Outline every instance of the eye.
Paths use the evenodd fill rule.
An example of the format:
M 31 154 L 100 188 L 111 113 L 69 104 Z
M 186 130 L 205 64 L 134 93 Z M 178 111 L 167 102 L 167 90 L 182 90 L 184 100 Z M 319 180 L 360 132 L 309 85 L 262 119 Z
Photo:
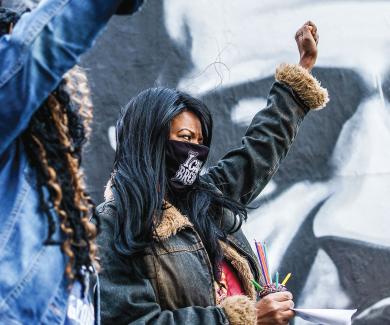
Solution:
M 182 138 L 186 140 L 187 141 L 191 141 L 191 135 L 180 135 L 180 138 Z

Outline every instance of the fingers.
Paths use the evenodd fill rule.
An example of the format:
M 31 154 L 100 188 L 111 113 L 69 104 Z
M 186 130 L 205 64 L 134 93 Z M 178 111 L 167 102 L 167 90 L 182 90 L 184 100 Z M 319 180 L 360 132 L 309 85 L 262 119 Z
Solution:
M 283 291 L 285 292 L 278 292 L 267 295 L 265 298 L 276 301 L 281 302 L 294 299 L 293 298 L 293 295 L 289 292 L 287 291 Z
M 281 319 L 285 321 L 287 324 L 289 320 L 295 316 L 295 312 L 291 310 L 289 310 L 287 311 L 281 312 L 280 315 Z
M 292 317 L 296 314 L 291 310 L 294 306 L 292 299 L 292 294 L 289 292 L 279 292 L 277 293 L 270 294 L 263 298 L 256 304 L 256 308 L 257 324 L 271 324 L 286 325 Z
M 319 35 L 317 32 L 314 36 L 315 41 L 318 46 L 319 39 Z
M 274 302 L 270 305 L 265 307 L 267 308 L 257 309 L 257 324 L 272 324 L 283 325 L 288 324 L 289 320 L 295 316 L 295 312 L 290 309 L 285 309 L 286 306 L 282 307 L 281 305 L 285 303 Z
M 280 313 L 267 323 L 267 324 L 280 325 L 288 325 L 291 318 L 293 318 L 295 315 L 293 311 L 287 311 L 289 312 L 281 313 Z M 257 324 L 264 324 L 266 323 L 261 323 L 261 322 Z
M 299 44 L 305 42 L 312 42 L 318 45 L 319 37 L 318 33 L 313 34 L 313 29 L 311 26 L 305 25 L 304 26 L 300 28 L 297 32 L 295 36 L 295 39 L 298 45 Z
M 302 27 L 296 32 L 295 37 L 296 41 L 299 41 L 302 36 L 303 38 L 303 28 L 305 27 Z
M 276 315 L 275 316 L 275 320 L 277 320 L 277 324 L 288 324 L 290 320 L 291 319 L 295 316 L 295 312 L 292 310 L 291 309 L 294 305 L 292 301 L 288 301 L 288 302 L 279 303 L 279 307 Z
M 304 25 L 304 26 L 306 25 L 310 27 L 311 27 L 313 34 L 314 36 L 317 32 L 317 27 L 313 22 L 309 20 L 310 21 L 307 21 Z
M 311 33 L 311 35 L 314 39 L 316 43 L 317 45 L 319 40 L 319 36 L 318 32 L 314 32 L 314 29 L 310 26 L 308 27 Z
M 303 25 L 296 33 L 295 38 L 297 42 L 301 42 L 306 39 L 306 40 L 308 39 L 310 40 L 314 38 L 313 33 L 312 35 L 311 27 L 307 25 Z
M 293 307 L 294 309 L 294 302 L 291 300 L 286 300 L 288 301 L 280 302 L 278 303 L 279 309 L 280 310 L 284 311 L 288 311 L 292 309 Z
M 309 21 L 307 21 L 296 33 L 295 37 L 298 41 L 299 37 L 304 37 L 304 34 L 306 32 L 310 32 L 310 33 L 317 42 L 319 38 L 317 27 L 313 22 Z M 308 36 L 307 33 L 305 36 Z
M 304 26 L 308 26 L 311 33 L 316 43 L 317 45 L 319 41 L 319 36 L 317 27 L 313 22 L 309 20 L 304 25 Z
M 303 31 L 303 35 L 302 35 L 304 39 L 309 39 L 314 38 L 312 31 L 310 27 L 311 26 L 305 25 L 304 25 L 302 29 Z

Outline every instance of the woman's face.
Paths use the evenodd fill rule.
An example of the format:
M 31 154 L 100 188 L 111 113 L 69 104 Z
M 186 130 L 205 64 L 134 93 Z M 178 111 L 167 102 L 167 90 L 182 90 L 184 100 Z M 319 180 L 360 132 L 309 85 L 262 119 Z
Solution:
M 185 142 L 189 142 L 195 144 L 203 144 L 203 140 L 201 123 L 199 119 L 193 112 L 189 111 L 184 111 L 172 119 L 169 139 L 179 141 Z

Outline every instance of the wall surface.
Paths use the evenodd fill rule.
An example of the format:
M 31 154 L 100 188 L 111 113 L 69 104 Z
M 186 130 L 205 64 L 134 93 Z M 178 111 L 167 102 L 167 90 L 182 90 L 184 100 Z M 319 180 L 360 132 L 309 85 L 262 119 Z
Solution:
M 215 126 L 210 163 L 215 163 L 224 153 L 238 145 L 253 115 L 264 106 L 277 64 L 284 62 L 297 63 L 298 55 L 294 39 L 295 32 L 308 18 L 318 25 L 320 35 L 319 58 L 313 73 L 330 92 L 331 101 L 325 110 L 310 113 L 304 122 L 292 148 L 276 175 L 254 203 L 244 229 L 249 239 L 265 240 L 269 245 L 272 269 L 284 274 L 291 271 L 294 275 L 287 285 L 294 295 L 297 306 L 311 308 L 359 308 L 354 324 L 385 324 L 390 323 L 390 92 L 390 1 L 277 0 L 213 1 L 170 0 L 162 1 L 149 0 L 140 13 L 133 17 L 115 17 L 92 51 L 83 58 L 82 66 L 87 68 L 95 111 L 93 135 L 84 162 L 90 190 L 97 202 L 101 201 L 105 183 L 109 176 L 115 147 L 114 126 L 120 107 L 142 89 L 158 85 L 179 88 L 203 99 L 213 112 Z M 295 324 L 305 324 L 297 319 Z

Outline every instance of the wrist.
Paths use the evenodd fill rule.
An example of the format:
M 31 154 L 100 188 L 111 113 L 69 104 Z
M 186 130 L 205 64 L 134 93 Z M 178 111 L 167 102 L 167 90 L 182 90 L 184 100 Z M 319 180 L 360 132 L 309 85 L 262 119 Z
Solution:
M 314 66 L 315 62 L 316 61 L 311 58 L 306 58 L 302 57 L 299 62 L 299 65 L 307 70 L 309 71 L 307 72 L 311 72 L 311 71 Z

